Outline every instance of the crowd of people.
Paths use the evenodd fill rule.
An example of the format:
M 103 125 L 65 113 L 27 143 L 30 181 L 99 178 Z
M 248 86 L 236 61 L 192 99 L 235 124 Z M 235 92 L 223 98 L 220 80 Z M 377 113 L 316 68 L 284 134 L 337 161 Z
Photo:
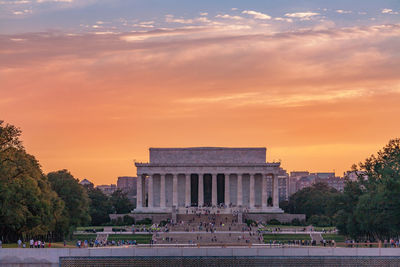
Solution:
M 95 239 L 97 240 L 77 240 L 76 243 L 76 247 L 79 248 L 97 247 L 116 246 L 120 246 L 137 245 L 137 241 L 135 240 L 116 240 L 118 241 L 112 240 L 101 240 Z

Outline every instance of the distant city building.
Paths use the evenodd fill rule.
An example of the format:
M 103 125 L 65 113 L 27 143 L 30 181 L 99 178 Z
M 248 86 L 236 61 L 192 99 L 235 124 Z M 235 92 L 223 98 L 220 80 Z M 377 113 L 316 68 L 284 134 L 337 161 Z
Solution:
M 122 190 L 123 192 L 127 194 L 127 196 L 131 202 L 135 205 L 136 205 L 137 185 L 137 177 L 123 176 L 119 177 L 118 176 L 117 184 L 117 188 Z
M 309 175 L 299 178 L 296 182 L 296 192 L 305 188 L 308 187 L 312 186 L 316 178 L 314 175 Z
M 288 200 L 289 196 L 289 174 L 285 171 L 287 170 L 281 170 L 278 176 L 278 184 L 279 198 L 279 202 L 286 201 L 284 200 Z
M 344 173 L 344 178 L 349 180 L 352 181 L 357 181 L 359 176 L 361 176 L 365 179 L 368 179 L 368 176 L 363 173 L 365 172 L 359 171 L 348 171 Z
M 330 178 L 335 177 L 335 172 L 318 172 L 316 173 L 310 173 L 310 175 L 312 175 L 319 179 L 326 179 Z
M 117 189 L 116 185 L 114 184 L 110 184 L 112 185 L 102 185 L 96 186 L 96 188 L 101 190 L 104 194 L 109 195 L 113 194 Z
M 298 178 L 306 176 L 310 174 L 308 171 L 294 171 L 290 172 L 290 177 L 293 178 Z
M 289 194 L 290 196 L 298 191 L 311 186 L 315 183 L 320 182 L 324 182 L 331 186 L 339 191 L 343 191 L 344 185 L 344 179 L 339 177 L 335 177 L 335 172 L 319 172 L 311 173 L 307 171 L 294 171 L 290 173 L 289 182 Z
M 288 191 L 289 196 L 297 192 L 298 191 L 297 187 L 297 183 L 300 178 L 305 177 L 309 175 L 309 172 L 307 171 L 292 171 L 291 173 L 290 171 L 289 182 L 289 187 Z
M 84 179 L 78 184 L 80 184 L 84 186 L 87 186 L 92 187 L 95 185 L 93 183 L 86 179 Z
M 343 192 L 345 183 L 345 179 L 344 179 L 340 177 L 332 177 L 328 178 L 324 178 L 326 179 L 321 178 L 317 178 L 315 182 L 322 182 L 328 184 L 328 186 L 332 187 L 341 192 Z

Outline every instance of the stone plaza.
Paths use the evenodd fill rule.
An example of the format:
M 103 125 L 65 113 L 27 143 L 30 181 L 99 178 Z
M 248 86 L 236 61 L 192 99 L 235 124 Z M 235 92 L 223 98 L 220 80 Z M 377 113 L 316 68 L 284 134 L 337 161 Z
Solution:
M 150 148 L 150 161 L 146 163 L 135 163 L 137 170 L 137 206 L 133 213 L 167 213 L 174 212 L 182 214 L 193 208 L 218 208 L 219 213 L 231 213 L 235 210 L 240 210 L 249 213 L 284 213 L 279 207 L 278 188 L 278 174 L 282 169 L 279 162 L 266 163 L 266 148 L 236 148 L 214 147 L 195 147 L 193 148 Z M 272 185 L 272 190 L 266 187 Z M 272 195 L 267 194 L 272 191 Z

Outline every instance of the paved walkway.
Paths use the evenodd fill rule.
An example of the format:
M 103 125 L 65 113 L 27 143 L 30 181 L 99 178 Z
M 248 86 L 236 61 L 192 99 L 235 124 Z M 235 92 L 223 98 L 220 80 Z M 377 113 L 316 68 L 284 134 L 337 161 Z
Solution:
M 316 242 L 316 244 L 320 244 L 320 241 L 324 240 L 323 239 L 320 233 L 311 233 L 310 235 L 313 241 L 314 239 Z

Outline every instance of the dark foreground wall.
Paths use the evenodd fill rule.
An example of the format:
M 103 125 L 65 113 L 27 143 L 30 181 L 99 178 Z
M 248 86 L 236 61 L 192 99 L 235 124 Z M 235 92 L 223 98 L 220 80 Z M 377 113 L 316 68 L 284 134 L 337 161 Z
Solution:
M 354 266 L 369 266 L 373 267 L 390 266 L 400 266 L 400 257 L 339 257 L 321 257 L 316 256 L 304 257 L 287 256 L 289 257 L 272 256 L 267 257 L 113 257 L 105 258 L 99 257 L 87 258 L 83 257 L 69 258 L 61 258 L 60 262 L 60 266 L 64 267 L 87 266 L 107 266 L 111 267 L 116 266 L 167 266 L 221 266 L 272 266 L 270 267 L 281 266 L 283 267 L 288 266 L 335 266 L 349 267 Z
M 273 266 L 268 262 L 274 262 L 274 266 L 308 266 L 312 265 L 319 266 L 400 266 L 400 248 L 289 248 L 249 247 L 223 248 L 211 247 L 159 248 L 137 247 L 135 248 L 104 248 L 68 249 L 0 249 L 0 266 L 11 267 L 50 267 L 63 266 L 132 266 L 131 262 L 137 263 L 137 266 L 202 266 Z

